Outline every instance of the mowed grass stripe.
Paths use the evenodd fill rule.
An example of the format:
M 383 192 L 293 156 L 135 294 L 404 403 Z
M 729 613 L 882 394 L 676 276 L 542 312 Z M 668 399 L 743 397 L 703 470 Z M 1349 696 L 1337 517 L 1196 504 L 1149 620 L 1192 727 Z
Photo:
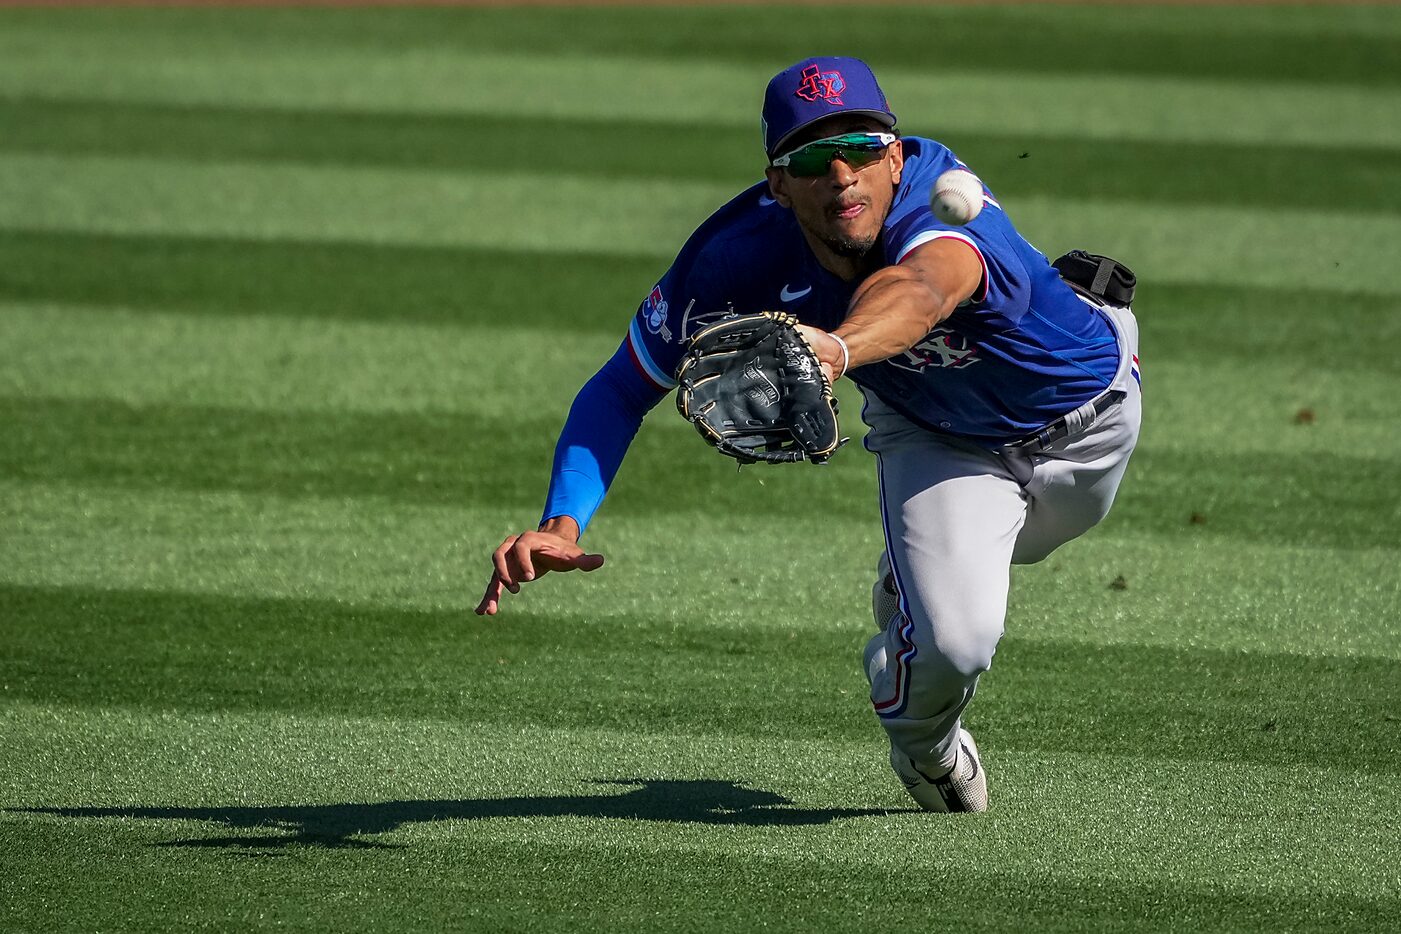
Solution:
M 1189 15 L 1152 5 L 1134 6 L 1107 17 L 1092 7 L 1063 4 L 1051 10 L 967 5 L 865 7 L 860 11 L 861 27 L 783 3 L 745 9 L 742 17 L 723 9 L 382 10 L 332 13 L 323 10 L 161 11 L 66 11 L 64 18 L 7 9 L 3 21 L 19 47 L 54 48 L 77 58 L 110 48 L 114 36 L 167 55 L 221 48 L 351 49 L 368 56 L 423 49 L 447 49 L 459 54 L 516 49 L 542 54 L 629 56 L 702 63 L 772 61 L 774 69 L 820 50 L 839 50 L 914 69 L 931 65 L 931 43 L 938 43 L 937 64 L 943 68 L 1098 74 L 1194 74 L 1219 77 L 1367 84 L 1395 80 L 1401 60 L 1401 20 L 1392 9 L 1354 6 L 1328 7 L 1194 9 Z
M 528 327 L 503 321 L 471 327 L 373 322 L 343 322 L 258 316 L 216 317 L 124 312 L 120 309 L 0 305 L 0 339 L 13 357 L 0 372 L 0 392 L 11 396 L 106 397 L 139 405 L 157 402 L 329 413 L 434 411 L 526 421 L 549 415 L 561 425 L 574 393 L 616 349 L 626 330 L 627 316 L 620 317 L 615 333 L 576 333 L 565 327 L 550 336 L 547 321 Z
M 534 175 L 508 171 L 440 172 L 231 163 L 198 165 L 176 160 L 0 154 L 0 227 L 119 234 L 171 234 L 505 248 L 526 250 L 577 249 L 606 253 L 673 255 L 695 226 L 758 177 L 730 185 L 637 179 L 624 182 L 557 173 Z
M 1137 877 L 1110 881 L 1096 864 L 1069 877 L 1040 859 L 1033 870 L 1016 871 L 1012 831 L 1034 836 L 1040 828 L 1018 820 L 993 847 L 972 845 L 956 848 L 964 862 L 949 861 L 948 836 L 972 836 L 972 825 L 931 833 L 929 816 L 910 814 L 880 822 L 873 846 L 901 845 L 906 863 L 871 866 L 806 851 L 800 856 L 767 828 L 737 836 L 705 823 L 696 829 L 731 840 L 730 853 L 678 851 L 655 841 L 652 824 L 575 818 L 542 840 L 534 821 L 511 822 L 515 838 L 481 842 L 477 823 L 395 833 L 381 846 L 407 846 L 392 863 L 383 852 L 307 851 L 305 845 L 248 842 L 252 834 L 183 826 L 49 819 L 15 829 L 15 840 L 27 852 L 40 852 L 57 837 L 75 851 L 64 871 L 25 880 L 21 922 L 45 927 L 54 915 L 43 906 L 72 902 L 62 923 L 98 929 L 113 909 L 109 885 L 119 886 L 121 908 L 142 918 L 143 931 L 187 931 L 190 913 L 222 918 L 247 909 L 237 894 L 255 885 L 279 892 L 275 909 L 262 912 L 297 930 L 326 927 L 325 888 L 340 891 L 335 910 L 374 930 L 412 932 L 448 925 L 465 930 L 508 931 L 596 929 L 647 934 L 661 930 L 724 932 L 807 932 L 816 916 L 836 930 L 864 930 L 871 923 L 898 927 L 914 913 L 937 916 L 966 930 L 1009 930 L 1035 915 L 1039 931 L 1077 933 L 1092 930 L 1148 932 L 1174 927 L 1250 932 L 1264 925 L 1277 929 L 1373 932 L 1387 928 L 1398 904 L 1385 890 L 1328 875 L 1326 883 L 1291 884 L 1284 895 L 1244 880 L 1229 886 L 1205 878 L 1193 885 L 1147 875 L 1153 868 L 1184 862 L 1164 845 L 1128 863 Z M 1190 837 L 1198 862 L 1240 865 L 1243 848 L 1279 849 L 1258 831 L 1242 837 L 1239 823 L 1212 821 Z M 881 891 L 914 860 L 959 890 L 958 900 L 921 886 L 895 902 Z M 156 854 L 180 846 L 240 854 L 250 858 L 196 861 L 174 879 Z M 1068 845 L 1084 850 L 1119 845 L 1118 853 L 1144 853 L 1134 838 L 1074 836 Z M 308 889 L 284 890 L 286 875 L 273 871 L 292 853 Z M 1301 847 L 1311 865 L 1337 847 Z M 1278 864 L 1251 861 L 1244 868 L 1259 878 Z M 1138 769 L 1111 776 L 1149 787 Z M 1040 770 L 1014 777 L 1048 782 L 1056 777 Z M 1322 821 L 1343 808 L 1317 809 Z M 424 888 L 452 903 L 423 898 Z M 823 835 L 823 842 L 841 846 L 846 840 Z M 897 819 L 903 834 L 890 833 Z
M 508 535 L 534 524 L 537 511 L 510 505 L 431 506 L 344 497 L 138 490 L 66 484 L 6 483 L 0 491 L 8 526 L 0 548 L 0 580 L 24 586 L 172 591 L 246 598 L 314 599 L 365 608 L 455 615 L 465 626 L 490 574 L 490 551 Z M 1119 508 L 1096 533 L 1067 546 L 1041 565 L 1015 569 L 1008 631 L 1022 638 L 1162 646 L 1197 645 L 1271 653 L 1282 651 L 1397 658 L 1394 618 L 1401 602 L 1394 547 L 1339 549 L 1318 545 L 1303 524 L 1264 544 L 1219 535 L 1181 515 L 1182 534 L 1141 531 L 1126 518 L 1129 487 Z M 707 508 L 720 480 L 693 493 L 705 508 L 631 516 L 618 505 L 622 497 L 692 494 L 661 485 L 668 463 L 622 482 L 589 532 L 585 544 L 609 558 L 598 573 L 549 576 L 507 600 L 507 619 L 550 630 L 556 617 L 588 620 L 607 631 L 639 621 L 673 630 L 775 631 L 795 639 L 812 630 L 866 633 L 871 612 L 866 597 L 883 541 L 874 513 L 856 520 L 827 516 L 842 495 L 875 501 L 869 473 L 799 499 L 766 477 L 747 477 L 751 498 L 805 504 L 775 523 L 761 512 L 743 521 Z M 686 573 L 659 573 L 658 560 Z M 777 553 L 781 561 L 754 559 Z
M 0 228 L 118 234 L 142 234 L 320 240 L 651 255 L 670 259 L 696 225 L 745 186 L 635 179 L 623 181 L 554 174 L 458 173 L 249 164 L 200 165 L 153 159 L 6 154 L 0 157 Z M 1401 294 L 1401 268 L 1392 262 L 1391 244 L 1401 241 L 1401 216 L 1295 210 L 1151 205 L 1132 202 L 1026 197 L 1003 204 L 1026 236 L 1051 255 L 1075 247 L 1097 248 L 1129 260 L 1140 277 L 1196 283 L 1324 288 L 1388 295 Z
M 725 631 L 702 625 L 686 629 L 636 616 L 606 624 L 572 614 L 551 615 L 549 643 L 538 640 L 539 620 L 465 621 L 460 614 L 352 607 L 313 600 L 261 600 L 159 593 L 4 586 L 0 590 L 12 621 L 3 654 L 7 696 L 33 702 L 201 711 L 228 709 L 423 718 L 522 726 L 630 729 L 642 724 L 658 732 L 857 742 L 877 735 L 857 660 L 868 631 L 853 624 L 847 631 L 783 629 Z M 1004 637 L 996 664 L 980 687 L 978 721 L 989 724 L 1002 747 L 1057 754 L 1071 748 L 1142 758 L 1335 766 L 1344 756 L 1352 769 L 1395 775 L 1397 737 L 1390 716 L 1401 697 L 1401 661 L 1102 644 L 1082 641 L 1025 640 Z
M 13 303 L 66 304 L 228 315 L 274 315 L 315 319 L 381 321 L 399 324 L 449 324 L 490 327 L 498 331 L 515 321 L 569 336 L 571 352 L 582 356 L 590 347 L 571 342 L 589 334 L 621 340 L 632 314 L 669 265 L 670 258 L 585 252 L 516 251 L 487 247 L 444 247 L 264 239 L 94 234 L 29 230 L 0 231 L 0 301 L 11 303 L 6 311 L 20 311 Z M 119 323 L 127 312 L 117 310 L 112 320 Z M 264 320 L 258 327 L 279 328 L 274 322 Z
M 146 490 L 231 491 L 285 496 L 372 497 L 392 502 L 451 506 L 491 503 L 530 515 L 541 506 L 560 416 L 510 417 L 435 412 L 366 414 L 285 411 L 265 412 L 195 406 L 134 407 L 109 400 L 0 399 L 0 416 L 10 442 L 0 454 L 0 473 L 17 482 L 57 482 Z M 1292 453 L 1154 445 L 1150 440 L 1136 453 L 1131 481 L 1116 511 L 1116 519 L 1136 533 L 1190 541 L 1236 539 L 1264 544 L 1295 540 L 1338 548 L 1401 548 L 1401 494 L 1392 482 L 1399 459 L 1317 450 Z M 699 509 L 782 521 L 796 502 L 819 502 L 830 519 L 857 524 L 873 516 L 872 459 L 858 451 L 826 471 L 792 470 L 735 481 L 731 467 L 682 430 L 657 430 L 650 424 L 634 443 L 609 514 L 639 518 L 694 514 Z M 770 496 L 754 501 L 759 481 Z M 1190 529 L 1192 516 L 1210 529 Z
M 1383 930 L 1401 908 L 1392 844 L 1401 800 L 1400 666 L 1395 414 L 1401 278 L 1383 249 L 1401 213 L 1366 187 L 1396 188 L 1384 163 L 1401 129 L 1363 127 L 1359 111 L 1292 114 L 1294 143 L 1262 136 L 1286 124 L 1281 105 L 1359 100 L 1395 110 L 1394 12 L 1308 11 L 1126 11 L 1056 8 L 971 15 L 1017 31 L 971 78 L 1006 89 L 1054 75 L 1003 131 L 993 110 L 968 117 L 1022 188 L 995 187 L 1040 246 L 1136 250 L 1150 419 L 1119 504 L 1103 526 L 1034 567 L 1015 569 L 1006 637 L 970 716 L 994 784 L 995 810 L 980 821 L 934 821 L 913 812 L 889 773 L 861 671 L 872 566 L 881 544 L 870 458 L 853 449 L 828 470 L 736 472 L 667 412 L 654 416 L 585 544 L 609 556 L 601 571 L 535 582 L 490 621 L 470 616 L 501 536 L 534 525 L 551 442 L 575 386 L 616 343 L 628 314 L 681 242 L 659 218 L 627 226 L 601 199 L 637 186 L 684 234 L 734 177 L 585 170 L 561 179 L 570 213 L 551 202 L 558 169 L 436 162 L 462 123 L 501 127 L 503 115 L 450 81 L 466 61 L 564 81 L 511 94 L 506 70 L 470 92 L 527 104 L 512 126 L 561 104 L 558 141 L 595 146 L 615 116 L 683 93 L 612 84 L 621 77 L 693 78 L 691 111 L 627 117 L 623 141 L 640 146 L 650 130 L 720 127 L 738 154 L 774 50 L 850 29 L 849 19 L 784 11 L 686 11 L 684 36 L 657 10 L 573 11 L 524 41 L 553 11 L 489 11 L 502 30 L 473 32 L 462 11 L 69 11 L 0 16 L 0 102 L 22 100 L 4 81 L 28 59 L 77 109 L 0 162 L 0 413 L 14 451 L 0 444 L 0 736 L 0 849 L 13 857 L 0 913 L 22 929 L 224 926 L 641 930 L 868 929 L 933 915 L 965 928 L 1126 929 Z M 288 110 L 360 148 L 370 120 L 399 120 L 409 162 L 308 160 L 289 120 L 269 127 L 290 142 L 252 142 L 223 162 L 199 153 L 240 130 L 194 115 L 207 103 L 220 113 Z M 1132 171 L 1184 174 L 1147 150 L 1165 144 L 1155 125 L 1202 137 L 1183 167 L 1230 139 L 1224 173 L 1260 169 L 1237 200 L 1216 197 L 1227 176 L 1198 185 L 1203 212 Z M 1315 163 L 1332 147 L 1346 166 L 1345 208 L 1308 233 L 1312 204 L 1277 208 L 1300 174 L 1272 145 Z M 169 149 L 100 150 L 82 110 L 109 96 L 172 138 Z M 1110 194 L 1053 184 L 1119 118 L 1131 125 Z M 1126 71 L 1128 90 L 1166 90 L 1209 116 L 1132 112 L 1116 89 L 1104 113 L 1082 108 Z M 908 30 L 907 97 L 929 106 L 928 51 L 945 32 Z M 1049 148 L 1047 181 L 1008 151 L 1022 134 Z M 1099 20 L 1062 49 L 1046 45 L 1019 70 L 1001 59 Z M 889 896 L 914 865 L 942 884 Z M 490 210 L 506 240 L 461 239 Z M 756 22 L 794 20 L 771 49 Z M 315 214 L 315 196 L 368 206 Z M 39 221 L 3 220 L 11 194 Z M 748 28 L 727 59 L 707 47 Z M 193 106 L 188 137 L 165 106 Z M 535 235 L 553 223 L 571 231 L 561 244 Z M 1184 92 L 1222 90 L 1222 108 Z M 1319 55 L 1291 69 L 1313 34 Z M 1071 52 L 1111 45 L 1100 61 Z M 106 182 L 138 189 L 108 200 Z
M 961 132 L 941 139 L 997 189 L 998 196 L 1041 194 L 1074 199 L 1126 199 L 1151 202 L 1294 207 L 1302 193 L 1333 211 L 1401 212 L 1401 162 L 1394 153 L 1365 148 L 1348 149 L 1229 143 L 1163 145 L 1159 142 L 1105 141 L 1045 135 Z M 478 170 L 484 162 L 480 118 L 448 114 L 367 113 L 183 106 L 162 104 L 0 99 L 0 125 L 8 126 L 0 150 L 11 152 L 144 156 L 217 163 L 238 160 L 265 160 L 319 165 Z M 513 130 L 512 170 L 625 179 L 637 177 L 728 182 L 757 176 L 765 160 L 751 128 L 673 124 L 620 119 L 606 122 L 559 118 L 536 120 Z
M 299 241 L 15 231 L 0 231 L 0 301 L 10 320 L 7 339 L 24 342 L 27 356 L 44 359 L 35 372 L 61 372 L 44 335 L 53 327 L 53 342 L 79 346 L 101 331 L 127 354 L 173 328 L 189 334 L 190 354 L 208 356 L 197 330 L 169 319 L 136 317 L 132 312 L 168 311 L 185 315 L 282 317 L 392 323 L 404 330 L 347 330 L 345 340 L 385 347 L 429 333 L 433 344 L 468 338 L 409 326 L 450 324 L 491 330 L 507 350 L 516 336 L 506 325 L 538 329 L 521 352 L 535 360 L 567 334 L 572 356 L 584 357 L 593 349 L 606 353 L 620 340 L 637 305 L 670 262 L 655 256 Z M 1152 368 L 1175 357 L 1179 365 L 1226 360 L 1255 367 L 1263 360 L 1292 368 L 1289 383 L 1297 386 L 1304 373 L 1346 374 L 1360 369 L 1395 374 L 1401 365 L 1389 348 L 1401 339 L 1401 298 L 1332 289 L 1184 285 L 1169 278 L 1142 278 L 1137 305 L 1146 359 Z M 249 361 L 266 353 L 266 342 L 252 339 L 251 330 L 278 335 L 277 342 L 300 348 L 310 331 L 299 324 L 262 320 L 251 326 L 211 322 L 219 341 L 235 341 Z M 1318 350 L 1336 338 L 1337 329 L 1368 338 L 1348 345 L 1348 367 L 1332 366 L 1333 354 Z M 433 382 L 452 376 L 429 368 Z M 323 323 L 313 333 L 337 328 Z
M 0 820 L 13 820 L 14 808 L 73 807 L 104 798 L 109 806 L 217 806 L 224 776 L 239 776 L 257 785 L 260 799 L 299 801 L 310 806 L 299 830 L 321 824 L 326 836 L 371 835 L 395 828 L 391 809 L 374 807 L 375 799 L 430 799 L 450 791 L 460 799 L 459 815 L 441 814 L 441 820 L 469 820 L 470 797 L 483 804 L 477 819 L 509 816 L 491 808 L 528 793 L 543 800 L 536 817 L 548 817 L 546 798 L 563 793 L 589 794 L 595 802 L 630 794 L 645 775 L 662 784 L 664 775 L 682 796 L 688 784 L 721 783 L 770 785 L 775 762 L 751 754 L 759 744 L 750 737 L 706 733 L 650 732 L 645 719 L 621 729 L 603 726 L 514 726 L 424 715 L 357 714 L 225 709 L 209 712 L 182 710 L 160 715 L 141 705 L 37 703 L 17 697 L 0 709 L 0 720 L 18 760 L 69 771 L 71 782 L 56 789 L 45 770 L 17 773 L 0 802 Z M 882 795 L 885 763 L 869 759 L 883 743 L 873 721 L 868 737 L 765 738 L 762 743 L 783 756 L 825 758 L 827 767 L 813 776 L 822 782 L 806 789 L 777 786 L 769 795 L 800 793 L 797 801 L 765 803 L 800 819 L 809 808 L 828 804 L 827 795 L 861 793 L 856 806 L 874 807 L 887 797 L 892 814 L 908 810 L 902 790 Z M 210 763 L 209 771 L 181 770 L 156 791 L 144 766 L 164 746 L 182 747 Z M 331 818 L 333 795 L 364 795 L 369 820 L 352 830 Z M 102 769 L 69 769 L 65 758 L 84 749 Z M 321 742 L 342 754 L 321 759 L 307 755 L 309 742 Z M 656 814 L 657 823 L 686 823 L 687 800 L 678 800 L 675 821 Z M 702 849 L 705 839 L 688 834 L 667 844 Z M 259 824 L 258 814 L 229 823 L 251 830 Z M 468 749 L 477 768 L 464 772 L 460 757 Z M 500 828 L 476 827 L 483 839 L 495 838 Z M 797 824 L 774 823 L 773 832 L 782 834 Z M 403 827 L 429 820 L 421 815 L 406 818 Z M 551 758 L 538 755 L 541 744 L 557 751 Z M 657 832 L 673 834 L 685 828 L 657 826 Z
M 1156 879 L 1164 866 L 1183 887 L 1205 881 L 1253 890 L 1261 861 L 1279 849 L 1281 823 L 1299 855 L 1284 868 L 1297 888 L 1319 894 L 1356 885 L 1385 891 L 1384 867 L 1373 850 L 1387 830 L 1373 815 L 1387 812 L 1398 794 L 1395 782 L 1337 767 L 1220 762 L 1232 806 L 1191 810 L 1173 806 L 1175 795 L 1196 779 L 1198 763 L 1070 751 L 1027 753 L 988 737 L 984 744 L 997 771 L 998 808 L 976 825 L 933 822 L 912 809 L 884 765 L 876 726 L 862 740 L 754 737 L 648 731 L 645 722 L 629 728 L 517 728 L 417 718 L 223 711 L 216 715 L 179 711 L 160 716 L 134 708 L 37 706 L 19 700 L 0 713 L 18 760 L 72 776 L 61 790 L 37 774 L 20 776 L 0 804 L 0 822 L 41 832 L 125 835 L 128 841 L 232 838 L 273 848 L 299 837 L 306 860 L 349 839 L 409 846 L 422 867 L 436 863 L 443 847 L 510 843 L 526 820 L 538 846 L 580 850 L 646 847 L 682 860 L 774 849 L 791 859 L 895 873 L 912 854 L 937 866 L 982 865 L 978 854 L 1007 846 L 1011 861 L 994 861 L 1000 870 L 1037 870 L 1065 882 L 1086 873 L 1102 881 Z M 1225 871 L 1203 859 L 1184 864 L 1167 856 L 1182 838 L 1206 848 L 1234 847 L 1269 834 L 1275 841 Z M 147 767 L 174 749 L 207 768 L 173 770 L 166 780 L 155 782 Z M 1140 820 L 1117 819 L 1125 796 L 1151 784 L 1166 785 L 1175 794 L 1132 800 Z M 1054 840 L 1027 831 L 1044 807 L 1053 810 Z M 1078 763 L 1085 773 L 1072 789 L 1054 776 Z M 1295 824 L 1286 818 L 1302 807 L 1317 819 Z M 1122 852 L 1141 854 L 1145 867 L 1125 866 Z M 791 760 L 813 763 L 806 776 L 793 775 Z M 462 769 L 464 749 L 480 768 Z
M 245 107 L 475 115 L 489 125 L 515 125 L 534 119 L 642 120 L 676 125 L 713 124 L 748 129 L 756 134 L 761 89 L 788 58 L 740 64 L 617 57 L 415 48 L 376 56 L 359 50 L 268 47 L 167 51 L 106 40 L 77 54 L 55 43 L 0 48 L 0 96 Z M 906 132 L 1058 135 L 1106 141 L 1177 142 L 1401 148 L 1401 124 L 1377 117 L 1401 107 L 1401 90 L 1372 83 L 1339 86 L 1160 77 L 1017 73 L 988 68 L 944 69 L 890 67 L 876 54 L 870 59 Z
M 185 314 L 42 304 L 0 304 L 0 341 L 11 355 L 0 375 L 0 397 L 107 401 L 143 408 L 198 407 L 354 417 L 358 414 L 418 413 L 527 423 L 552 440 L 578 389 L 616 349 L 632 312 L 613 309 L 607 325 L 575 329 L 570 306 L 530 308 L 470 326 L 306 319 L 277 316 Z M 1351 348 L 1349 366 L 1320 365 L 1318 342 L 1332 340 L 1318 322 L 1320 309 L 1330 308 L 1328 296 L 1197 292 L 1189 288 L 1169 303 L 1142 302 L 1142 362 L 1149 410 L 1144 441 L 1185 451 L 1295 455 L 1326 454 L 1342 450 L 1358 460 L 1394 460 L 1401 452 L 1401 440 L 1376 430 L 1397 420 L 1388 400 L 1401 390 L 1401 372 L 1390 348 L 1401 335 L 1395 303 L 1352 301 L 1332 309 L 1330 325 L 1369 337 Z M 664 414 L 671 402 L 663 399 L 650 422 L 677 439 L 690 431 L 680 419 Z M 852 431 L 859 431 L 860 396 L 850 380 L 838 383 Z M 1221 416 L 1223 400 L 1229 400 L 1232 418 Z M 1218 335 L 1203 347 L 1205 333 Z

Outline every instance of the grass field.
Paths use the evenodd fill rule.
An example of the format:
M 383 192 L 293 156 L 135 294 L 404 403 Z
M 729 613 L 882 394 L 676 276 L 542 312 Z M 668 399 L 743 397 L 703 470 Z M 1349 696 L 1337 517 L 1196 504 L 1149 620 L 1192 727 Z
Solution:
M 1401 904 L 1401 161 L 1401 7 L 996 7 L 977 8 L 0 10 L 0 930 L 309 929 L 540 931 L 1393 931 Z M 1118 505 L 1103 527 L 1015 577 L 1006 637 L 970 715 L 990 772 L 992 812 L 970 820 L 918 814 L 888 771 L 860 669 L 871 565 L 880 549 L 872 461 L 853 445 L 826 470 L 733 470 L 663 404 L 649 419 L 586 542 L 609 557 L 602 571 L 534 583 L 490 621 L 472 615 L 495 543 L 537 520 L 554 439 L 575 389 L 615 347 L 633 310 L 696 223 L 760 172 L 757 107 L 766 78 L 802 55 L 841 51 L 873 62 L 907 131 L 943 139 L 988 180 L 1015 221 L 1048 254 L 1082 246 L 1118 255 L 1139 272 L 1146 427 Z

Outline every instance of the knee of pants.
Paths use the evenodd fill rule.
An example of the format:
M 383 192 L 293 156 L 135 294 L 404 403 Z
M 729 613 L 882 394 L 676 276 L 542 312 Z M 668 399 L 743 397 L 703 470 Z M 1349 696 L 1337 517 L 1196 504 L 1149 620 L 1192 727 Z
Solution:
M 892 657 L 903 647 L 897 641 L 916 650 L 910 660 L 912 678 L 952 679 L 964 682 L 974 679 L 990 667 L 995 650 L 1004 630 L 1007 594 L 1007 579 L 950 574 L 941 585 L 913 588 L 904 601 L 909 625 L 905 627 L 892 626 L 888 631 L 891 638 L 889 649 Z M 968 581 L 977 582 L 977 586 L 961 586 Z
M 927 652 L 917 653 L 912 662 L 912 678 L 927 677 L 944 678 L 949 677 L 964 682 L 973 680 L 990 668 L 995 650 L 1002 633 L 1002 627 L 1000 619 L 994 627 L 983 626 L 957 632 L 936 634 Z
M 908 662 L 911 680 L 927 683 L 950 681 L 962 684 L 975 679 L 990 667 L 995 650 L 1003 632 L 1004 609 L 1000 604 L 972 613 L 919 618 L 905 626 L 893 626 L 887 631 L 884 658 L 903 658 Z
M 899 633 L 891 631 L 875 638 L 868 644 L 864 659 L 871 688 L 871 700 L 878 715 L 885 719 L 895 717 L 905 721 L 925 721 L 942 717 L 966 703 L 979 677 L 990 666 L 996 638 L 934 640 L 917 645 L 901 640 Z

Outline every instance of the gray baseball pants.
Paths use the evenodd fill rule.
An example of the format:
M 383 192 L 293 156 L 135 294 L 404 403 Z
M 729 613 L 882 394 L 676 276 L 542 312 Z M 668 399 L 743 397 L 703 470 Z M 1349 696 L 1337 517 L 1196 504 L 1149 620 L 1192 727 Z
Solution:
M 881 631 L 867 643 L 865 660 L 874 708 L 892 743 L 927 774 L 942 774 L 954 765 L 960 719 L 975 690 L 979 675 L 988 669 L 1004 627 L 1011 564 L 1036 563 L 1098 523 L 1109 510 L 1139 434 L 1141 403 L 1136 364 L 1139 329 L 1129 309 L 1101 306 L 1119 338 L 1121 364 L 1107 392 L 1124 392 L 1123 401 L 1095 417 L 1088 404 L 1071 415 L 1076 431 L 1040 450 L 994 451 L 917 427 L 869 393 L 864 417 L 871 429 L 865 445 L 876 454 L 886 549 L 879 562 L 875 606 Z M 889 571 L 897 591 L 883 602 L 879 589 Z

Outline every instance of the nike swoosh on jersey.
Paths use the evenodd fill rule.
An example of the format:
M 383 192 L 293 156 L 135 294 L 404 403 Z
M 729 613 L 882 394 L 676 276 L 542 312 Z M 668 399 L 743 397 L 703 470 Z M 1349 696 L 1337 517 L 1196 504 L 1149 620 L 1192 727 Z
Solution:
M 776 204 L 776 200 L 769 196 L 761 195 L 758 201 L 759 206 L 764 207 Z
M 807 295 L 812 289 L 812 285 L 797 291 L 790 291 L 790 287 L 786 285 L 781 289 L 780 296 L 780 300 L 786 302 L 792 301 Z

